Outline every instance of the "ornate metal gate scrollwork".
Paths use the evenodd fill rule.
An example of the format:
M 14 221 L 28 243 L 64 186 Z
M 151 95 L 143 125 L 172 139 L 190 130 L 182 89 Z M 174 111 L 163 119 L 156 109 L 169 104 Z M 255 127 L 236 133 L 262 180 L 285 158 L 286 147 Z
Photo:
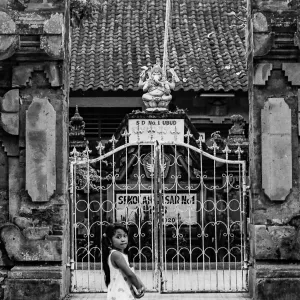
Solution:
M 123 222 L 130 230 L 129 240 L 133 263 L 136 271 L 150 291 L 164 291 L 168 292 L 187 291 L 243 291 L 247 289 L 246 216 L 246 162 L 241 160 L 241 148 L 236 149 L 237 160 L 229 159 L 234 153 L 226 146 L 221 157 L 217 157 L 216 152 L 217 146 L 214 142 L 211 154 L 203 150 L 201 140 L 198 144 L 190 143 L 189 131 L 186 136 L 186 142 L 171 143 L 154 141 L 145 143 L 141 142 L 129 143 L 125 132 L 125 143 L 115 149 L 116 140 L 112 138 L 110 152 L 105 152 L 101 144 L 97 147 L 98 157 L 91 159 L 91 150 L 87 148 L 81 153 L 73 150 L 70 164 L 71 168 L 72 254 L 72 291 L 106 291 L 102 270 L 101 237 L 108 223 L 118 221 Z

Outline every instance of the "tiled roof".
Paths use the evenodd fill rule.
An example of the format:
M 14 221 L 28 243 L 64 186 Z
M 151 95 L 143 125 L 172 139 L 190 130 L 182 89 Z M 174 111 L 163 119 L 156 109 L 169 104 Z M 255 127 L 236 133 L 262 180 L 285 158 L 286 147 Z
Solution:
M 152 65 L 158 62 L 162 65 L 164 28 L 165 0 L 107 0 L 96 14 L 94 20 L 85 20 L 81 26 L 73 29 L 72 38 L 71 73 L 70 84 L 73 91 L 77 90 L 100 89 L 105 91 L 114 90 L 138 90 L 137 85 L 142 66 Z M 169 63 L 175 70 L 180 80 L 176 85 L 175 90 L 233 91 L 240 90 L 247 90 L 247 84 L 245 50 L 245 43 L 243 21 L 240 15 L 235 16 L 233 12 L 237 14 L 245 10 L 245 0 L 172 0 L 171 23 L 171 29 L 169 35 Z

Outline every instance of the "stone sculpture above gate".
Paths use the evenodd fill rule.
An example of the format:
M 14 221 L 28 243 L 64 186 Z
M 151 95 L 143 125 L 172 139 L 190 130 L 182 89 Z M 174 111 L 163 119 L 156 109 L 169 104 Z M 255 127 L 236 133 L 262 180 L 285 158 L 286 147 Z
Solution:
M 143 89 L 144 92 L 146 92 L 142 97 L 147 112 L 164 111 L 168 111 L 168 106 L 172 98 L 171 92 L 175 87 L 175 81 L 177 77 L 173 69 L 169 70 L 172 76 L 171 83 L 164 76 L 162 68 L 158 65 L 155 65 L 151 68 L 144 67 L 144 68 L 140 75 L 140 80 L 138 86 Z

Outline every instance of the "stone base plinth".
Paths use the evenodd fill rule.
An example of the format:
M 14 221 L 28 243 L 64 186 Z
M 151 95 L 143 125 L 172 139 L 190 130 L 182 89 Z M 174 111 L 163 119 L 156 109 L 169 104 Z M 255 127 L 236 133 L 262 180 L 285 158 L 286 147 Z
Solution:
M 252 299 L 259 300 L 300 300 L 300 265 L 296 264 L 292 264 L 288 265 L 284 264 L 256 264 L 254 268 L 250 269 L 250 294 Z
M 22 266 L 23 267 L 18 266 L 11 269 L 8 275 L 7 284 L 7 292 L 6 290 L 8 300 L 58 300 L 63 299 L 66 295 L 68 291 L 68 287 L 69 277 L 63 267 L 45 266 L 38 267 Z

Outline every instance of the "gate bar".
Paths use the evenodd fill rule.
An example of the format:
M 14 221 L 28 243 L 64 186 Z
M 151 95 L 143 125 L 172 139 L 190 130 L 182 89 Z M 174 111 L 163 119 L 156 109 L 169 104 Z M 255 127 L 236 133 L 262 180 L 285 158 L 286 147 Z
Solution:
M 160 292 L 162 289 L 162 274 L 163 254 L 163 244 L 164 246 L 163 239 L 163 228 L 162 209 L 163 211 L 162 201 L 164 201 L 164 199 L 162 199 L 162 172 L 163 168 L 161 168 L 162 161 L 161 148 L 162 147 L 157 141 L 158 155 L 158 179 L 157 177 L 158 185 L 158 201 L 159 201 L 158 205 L 159 209 L 158 214 L 158 219 L 159 229 L 158 227 L 159 233 L 159 240 L 160 258 L 158 263 L 159 265 L 160 276 L 159 279 L 159 286 Z
M 154 148 L 153 159 L 154 157 L 154 215 L 155 219 L 153 220 L 158 220 L 159 209 L 158 204 L 158 179 L 157 181 L 158 175 L 158 144 L 156 141 Z M 157 283 L 156 283 L 158 288 L 158 292 L 161 293 L 161 282 L 160 277 L 161 279 L 159 260 L 159 256 L 158 245 L 159 245 L 158 241 L 159 237 L 158 232 L 158 222 L 154 222 L 154 240 L 155 249 L 154 247 L 155 267 L 155 271 Z

